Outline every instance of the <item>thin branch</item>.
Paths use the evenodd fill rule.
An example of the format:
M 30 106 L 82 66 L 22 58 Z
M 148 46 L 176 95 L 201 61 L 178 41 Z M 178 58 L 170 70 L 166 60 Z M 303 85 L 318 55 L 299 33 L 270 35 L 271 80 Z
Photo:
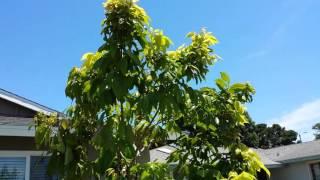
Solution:
M 157 116 L 160 110 L 160 108 L 158 108 L 150 122 L 150 124 L 151 126 Z

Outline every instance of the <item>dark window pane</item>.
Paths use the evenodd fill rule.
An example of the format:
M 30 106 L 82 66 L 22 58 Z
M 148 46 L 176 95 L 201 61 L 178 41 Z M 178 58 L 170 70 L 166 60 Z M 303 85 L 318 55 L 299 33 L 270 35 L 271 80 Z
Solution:
M 313 178 L 313 180 L 320 180 L 320 163 L 315 163 L 310 165 Z
M 55 177 L 51 177 L 47 175 L 47 169 L 49 158 L 50 157 L 40 156 L 31 156 L 30 165 L 30 180 L 56 180 L 59 178 Z
M 23 157 L 0 157 L 0 179 L 11 180 L 24 180 L 25 178 L 25 171 L 26 159 Z

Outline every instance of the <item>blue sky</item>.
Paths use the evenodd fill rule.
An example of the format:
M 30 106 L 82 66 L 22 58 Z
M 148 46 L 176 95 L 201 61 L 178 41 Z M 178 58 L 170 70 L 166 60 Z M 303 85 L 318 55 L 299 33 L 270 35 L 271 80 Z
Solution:
M 254 102 L 248 106 L 249 111 L 254 120 L 259 123 L 279 123 L 297 131 L 302 134 L 304 140 L 310 140 L 312 136 L 311 126 L 316 122 L 320 122 L 320 48 L 319 44 L 320 38 L 320 10 L 320 1 L 312 0 L 266 0 L 262 1 L 250 0 L 237 1 L 205 0 L 194 1 L 178 0 L 141 0 L 140 5 L 144 7 L 152 19 L 152 25 L 156 28 L 161 28 L 174 42 L 172 49 L 186 42 L 185 35 L 190 31 L 199 31 L 203 26 L 213 33 L 221 41 L 215 48 L 217 54 L 224 58 L 212 68 L 203 85 L 212 86 L 215 79 L 220 71 L 227 71 L 234 81 L 250 81 L 255 87 L 257 92 L 254 98 Z M 3 0 L 0 7 L 0 87 L 13 92 L 58 110 L 64 110 L 71 102 L 64 96 L 64 89 L 69 70 L 74 66 L 80 65 L 80 59 L 83 54 L 90 51 L 95 51 L 101 43 L 100 29 L 100 23 L 103 17 L 102 0 L 96 0 L 39 0 L 19 1 Z

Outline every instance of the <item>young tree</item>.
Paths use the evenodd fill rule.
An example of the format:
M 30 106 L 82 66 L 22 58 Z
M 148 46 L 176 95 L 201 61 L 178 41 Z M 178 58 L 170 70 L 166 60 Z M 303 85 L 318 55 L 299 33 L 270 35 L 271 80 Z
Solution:
M 311 128 L 316 131 L 315 135 L 315 139 L 320 139 L 320 123 L 317 123 Z
M 65 94 L 72 99 L 74 103 L 69 109 L 66 117 L 48 116 L 40 113 L 35 119 L 36 127 L 36 141 L 40 148 L 48 148 L 51 158 L 49 165 L 49 172 L 56 174 L 66 179 L 85 179 L 91 177 L 99 179 L 167 179 L 175 178 L 180 179 L 186 177 L 192 179 L 202 178 L 207 179 L 254 179 L 257 172 L 262 170 L 269 173 L 256 154 L 241 143 L 240 138 L 240 127 L 247 123 L 244 104 L 252 101 L 253 87 L 247 83 L 243 84 L 239 83 L 231 84 L 228 75 L 224 72 L 216 81 L 217 88 L 206 87 L 199 90 L 191 87 L 190 82 L 198 83 L 204 80 L 209 68 L 217 59 L 211 46 L 217 43 L 217 39 L 204 29 L 199 33 L 192 32 L 186 36 L 192 40 L 189 45 L 180 47 L 174 51 L 167 51 L 172 41 L 161 31 L 150 27 L 149 18 L 143 9 L 137 5 L 134 0 L 109 0 L 104 5 L 106 17 L 103 21 L 102 33 L 104 42 L 97 52 L 84 54 L 81 68 L 73 68 L 69 75 Z M 169 157 L 169 162 L 178 162 L 173 174 L 169 172 L 168 163 L 143 162 L 140 157 L 154 143 L 163 141 L 167 136 L 169 132 L 177 132 L 180 136 L 177 141 L 177 150 Z M 177 122 L 182 122 L 194 129 L 194 133 L 183 133 Z

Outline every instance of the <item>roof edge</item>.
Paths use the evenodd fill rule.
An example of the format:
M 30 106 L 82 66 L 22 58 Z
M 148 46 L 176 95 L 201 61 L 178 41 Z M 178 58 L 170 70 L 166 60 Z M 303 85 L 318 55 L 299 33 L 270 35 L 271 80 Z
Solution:
M 58 113 L 60 116 L 62 113 L 58 111 L 40 104 L 38 103 L 23 97 L 8 91 L 1 88 L 0 89 L 0 98 L 4 99 L 11 102 L 19 105 L 37 112 L 45 113 L 43 114 L 49 115 L 53 113 Z
M 288 164 L 293 163 L 308 161 L 316 160 L 320 160 L 320 154 L 318 155 L 303 157 L 302 157 L 291 159 L 280 161 L 278 161 L 276 162 Z

